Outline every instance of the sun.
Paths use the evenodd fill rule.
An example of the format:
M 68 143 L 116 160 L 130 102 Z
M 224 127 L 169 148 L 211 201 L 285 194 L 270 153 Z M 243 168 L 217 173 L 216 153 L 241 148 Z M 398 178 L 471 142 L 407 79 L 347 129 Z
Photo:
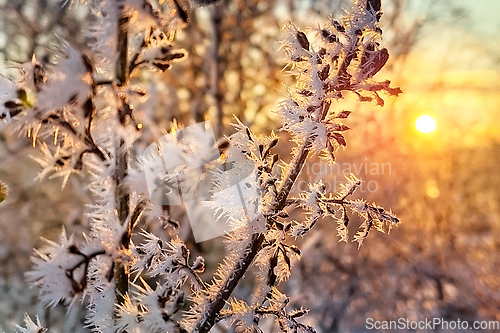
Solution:
M 429 133 L 433 132 L 436 128 L 436 123 L 433 117 L 432 117 L 428 115 L 423 115 L 416 119 L 415 126 L 418 131 L 422 133 Z

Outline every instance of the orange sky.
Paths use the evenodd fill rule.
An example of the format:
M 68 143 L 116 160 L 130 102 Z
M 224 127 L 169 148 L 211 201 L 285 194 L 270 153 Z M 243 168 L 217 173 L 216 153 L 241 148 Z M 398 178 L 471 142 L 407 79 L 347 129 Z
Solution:
M 415 118 L 423 114 L 429 114 L 437 120 L 437 132 L 432 134 L 438 141 L 460 145 L 472 146 L 486 143 L 485 138 L 500 140 L 500 75 L 500 38 L 491 36 L 500 31 L 500 21 L 496 18 L 500 8 L 500 1 L 483 0 L 474 2 L 474 8 L 471 1 L 457 1 L 453 4 L 465 10 L 465 18 L 447 18 L 429 23 L 421 32 L 419 41 L 414 47 L 404 63 L 396 64 L 394 72 L 385 74 L 391 76 L 393 81 L 402 86 L 404 93 L 394 103 L 395 108 L 403 115 L 407 115 L 408 126 L 413 126 Z M 498 7 L 498 11 L 492 11 L 493 7 Z M 445 0 L 439 1 L 443 7 Z

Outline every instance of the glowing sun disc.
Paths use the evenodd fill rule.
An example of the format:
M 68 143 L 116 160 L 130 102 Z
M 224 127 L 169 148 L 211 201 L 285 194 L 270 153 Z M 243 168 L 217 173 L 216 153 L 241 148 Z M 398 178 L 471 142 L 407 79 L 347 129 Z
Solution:
M 418 131 L 422 133 L 429 133 L 433 132 L 436 128 L 436 124 L 435 119 L 428 115 L 423 115 L 416 119 L 415 126 Z

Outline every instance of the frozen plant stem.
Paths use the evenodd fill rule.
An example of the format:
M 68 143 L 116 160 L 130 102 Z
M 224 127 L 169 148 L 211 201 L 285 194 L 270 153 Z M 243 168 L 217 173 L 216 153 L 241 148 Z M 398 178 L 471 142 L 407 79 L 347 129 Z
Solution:
M 128 47 L 128 23 L 130 19 L 128 15 L 124 14 L 122 10 L 122 15 L 118 22 L 118 45 L 117 43 L 118 51 L 118 61 L 116 69 L 116 77 L 118 81 L 118 85 L 120 86 L 127 85 L 129 76 L 128 67 L 127 55 Z
M 126 222 L 130 209 L 130 194 L 123 181 L 127 175 L 128 163 L 128 152 L 124 140 L 121 138 L 116 151 L 115 180 L 116 184 L 115 193 L 117 209 L 119 220 L 122 225 Z M 129 75 L 127 62 L 128 44 L 128 25 L 129 17 L 122 13 L 118 23 L 118 57 L 116 69 L 116 76 L 119 86 L 123 86 L 127 84 Z M 129 290 L 129 268 L 119 259 L 114 262 L 114 270 L 116 285 L 116 296 L 117 304 L 122 305 Z M 123 237 L 121 246 L 125 249 L 129 249 L 130 243 L 130 236 L 128 237 Z M 129 232 L 131 228 L 127 228 L 127 233 Z
M 124 149 L 124 143 L 122 139 L 120 142 L 120 146 L 117 152 L 116 161 L 115 179 L 116 183 L 116 200 L 120 223 L 125 223 L 129 213 L 130 195 L 123 181 L 127 173 L 127 162 L 128 152 Z M 117 304 L 123 304 L 125 294 L 128 293 L 129 287 L 129 269 L 119 258 L 115 263 L 116 292 Z M 122 237 L 121 246 L 128 251 L 130 244 L 130 237 Z M 127 228 L 127 235 L 128 233 L 131 228 Z
M 217 321 L 217 318 L 221 310 L 224 306 L 232 293 L 247 270 L 255 257 L 261 249 L 265 238 L 264 234 L 260 233 L 258 234 L 254 234 L 242 257 L 237 261 L 233 269 L 224 283 L 220 288 L 213 300 L 208 304 L 204 313 L 196 325 L 194 332 L 205 333 L 210 331 Z
M 288 173 L 279 190 L 277 199 L 278 203 L 275 209 L 278 211 L 283 209 L 286 204 L 286 200 L 306 160 L 310 150 L 312 143 L 315 139 L 311 136 L 311 132 L 307 136 L 305 141 L 300 148 L 299 153 L 295 157 L 290 168 Z M 323 100 L 321 103 L 322 109 L 321 122 L 325 118 L 331 105 L 330 101 Z

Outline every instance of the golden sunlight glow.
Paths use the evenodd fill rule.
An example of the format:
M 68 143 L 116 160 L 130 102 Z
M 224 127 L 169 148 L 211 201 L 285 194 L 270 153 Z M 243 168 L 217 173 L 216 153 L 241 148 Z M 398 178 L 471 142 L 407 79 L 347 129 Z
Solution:
M 439 197 L 440 195 L 440 193 L 437 182 L 434 180 L 427 180 L 425 184 L 425 191 L 427 196 L 434 199 Z
M 415 123 L 415 126 L 418 131 L 422 133 L 430 133 L 434 131 L 436 127 L 436 124 L 435 119 L 428 115 L 423 115 L 418 118 Z

